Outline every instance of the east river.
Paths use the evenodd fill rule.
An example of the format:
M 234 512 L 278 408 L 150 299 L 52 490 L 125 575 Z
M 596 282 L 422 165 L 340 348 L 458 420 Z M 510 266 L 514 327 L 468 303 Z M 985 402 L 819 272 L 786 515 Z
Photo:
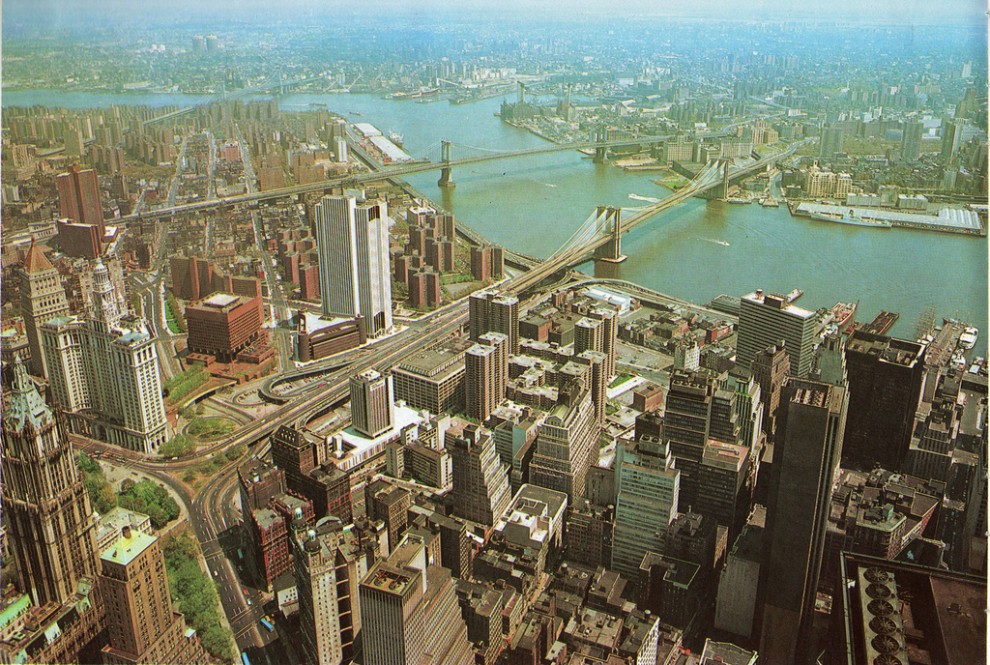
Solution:
M 859 300 L 858 319 L 868 321 L 882 309 L 901 313 L 891 334 L 911 338 L 917 317 L 933 304 L 938 317 L 959 318 L 981 328 L 980 348 L 987 348 L 987 239 L 903 229 L 878 230 L 791 217 L 785 206 L 776 209 L 693 199 L 649 221 L 622 238 L 622 251 L 629 257 L 620 267 L 620 277 L 701 304 L 722 293 L 738 296 L 758 288 L 785 293 L 796 287 L 806 292 L 798 304 L 810 309 Z M 454 169 L 455 188 L 447 193 L 437 186 L 437 172 L 410 177 L 407 181 L 493 241 L 517 251 L 541 258 L 554 252 L 599 204 L 632 209 L 647 204 L 630 196 L 661 198 L 670 192 L 653 182 L 659 174 L 629 173 L 610 165 L 597 165 L 579 152 L 560 153 L 490 162 Z M 505 124 L 495 117 L 501 97 L 455 106 L 444 100 L 428 103 L 388 100 L 372 94 L 313 95 L 296 94 L 283 97 L 279 107 L 286 111 L 308 111 L 318 104 L 355 122 L 370 122 L 385 132 L 394 131 L 404 135 L 406 151 L 415 157 L 438 158 L 440 139 L 453 141 L 453 158 L 489 152 L 546 146 L 544 139 Z M 113 104 L 184 105 L 206 101 L 206 97 L 141 93 L 117 94 L 41 91 L 4 91 L 2 106 L 48 105 L 77 108 L 104 107 Z

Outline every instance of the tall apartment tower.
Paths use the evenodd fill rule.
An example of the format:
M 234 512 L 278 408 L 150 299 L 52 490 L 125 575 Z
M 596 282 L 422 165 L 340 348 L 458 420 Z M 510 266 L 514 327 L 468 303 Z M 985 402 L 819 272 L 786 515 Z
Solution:
M 583 380 L 566 381 L 558 390 L 558 399 L 541 426 L 536 441 L 536 449 L 530 464 L 530 483 L 567 494 L 569 502 L 579 496 L 585 496 L 588 470 L 598 461 L 598 440 L 600 432 L 597 422 L 591 391 Z
M 846 369 L 848 374 L 849 410 L 842 460 L 870 466 L 876 464 L 893 471 L 898 471 L 910 446 L 915 418 L 925 381 L 926 368 L 924 360 L 926 347 L 914 342 L 856 331 L 848 339 L 846 345 Z
M 582 317 L 575 322 L 574 327 L 574 355 L 577 356 L 586 351 L 591 351 L 602 352 L 604 345 L 604 338 L 606 330 L 602 320 L 586 317 Z
M 781 396 L 782 389 L 790 372 L 790 360 L 784 342 L 767 347 L 756 354 L 751 365 L 751 374 L 759 385 L 764 406 L 762 426 L 763 432 L 771 439 L 776 431 L 776 422 L 780 416 Z
M 98 227 L 100 239 L 105 234 L 104 221 L 98 180 L 96 172 L 92 169 L 82 170 L 78 164 L 72 166 L 69 172 L 58 175 L 56 179 L 56 186 L 59 198 L 60 216 L 71 220 L 77 223 L 94 225 Z
M 460 436 L 447 437 L 446 448 L 452 458 L 452 469 L 453 487 L 452 494 L 454 514 L 465 519 L 492 527 L 505 514 L 511 500 L 511 494 L 507 467 L 501 464 L 491 432 L 473 425 L 466 425 Z
M 943 160 L 952 160 L 957 154 L 962 142 L 962 136 L 965 125 L 964 121 L 957 121 L 943 120 L 941 129 L 942 141 L 940 155 Z
M 295 572 L 299 601 L 301 637 L 307 665 L 336 665 L 343 662 L 350 662 L 354 655 L 354 639 L 361 626 L 358 584 L 367 572 L 366 558 L 353 546 L 353 534 L 345 533 L 339 521 L 325 518 L 312 529 L 308 529 L 300 516 L 296 521 L 294 542 Z
M 833 160 L 836 154 L 842 152 L 843 142 L 843 133 L 841 128 L 829 126 L 822 128 L 820 147 L 819 159 L 825 162 L 829 162 Z
M 76 594 L 78 584 L 85 578 L 95 581 L 97 573 L 96 527 L 82 475 L 78 472 L 73 448 L 67 440 L 61 414 L 47 405 L 18 357 L 14 362 L 13 382 L 2 421 L 3 507 L 10 546 L 16 563 L 18 587 L 40 606 L 50 602 L 65 603 Z
M 607 308 L 600 307 L 591 310 L 586 318 L 591 321 L 599 323 L 596 327 L 599 332 L 588 338 L 575 324 L 575 356 L 586 350 L 593 350 L 605 354 L 605 362 L 604 369 L 607 382 L 610 382 L 615 375 L 616 356 L 617 352 L 618 317 L 615 311 Z M 594 344 L 593 348 L 588 344 Z
M 924 129 L 923 123 L 919 121 L 909 121 L 904 123 L 901 147 L 901 157 L 902 161 L 911 162 L 917 161 L 921 154 L 922 140 Z
M 320 270 L 320 286 L 323 314 L 352 317 L 360 315 L 364 318 L 370 337 L 378 336 L 392 329 L 392 302 L 387 203 L 383 201 L 361 202 L 351 196 L 324 196 L 315 207 L 316 230 Z
M 637 578 L 644 555 L 648 552 L 663 554 L 667 529 L 677 515 L 680 473 L 675 467 L 668 445 L 656 439 L 644 438 L 635 441 L 621 440 L 616 446 L 615 477 L 617 495 L 611 566 L 615 570 L 631 579 Z
M 448 570 L 440 566 L 439 557 L 421 536 L 408 534 L 387 559 L 376 563 L 360 585 L 360 604 L 364 665 L 472 665 L 474 657 L 457 599 L 454 582 Z
M 369 370 L 352 377 L 349 382 L 352 420 L 354 429 L 365 436 L 374 439 L 393 428 L 394 395 L 391 376 L 385 376 L 374 370 Z
M 39 327 L 54 318 L 69 315 L 69 307 L 59 274 L 47 258 L 42 248 L 33 239 L 22 266 L 20 290 L 21 309 L 31 354 L 30 362 L 32 373 L 39 376 L 47 376 L 45 361 L 40 339 Z
M 100 557 L 101 569 L 100 584 L 106 605 L 109 643 L 102 651 L 103 662 L 109 665 L 118 665 L 144 663 L 164 663 L 191 664 L 207 662 L 209 658 L 195 636 L 186 637 L 186 624 L 183 615 L 174 611 L 165 570 L 165 560 L 158 544 L 158 538 L 124 526 L 121 535 Z
M 73 418 L 71 424 L 102 440 L 147 454 L 153 454 L 168 436 L 155 341 L 145 320 L 137 316 L 121 314 L 105 267 L 98 258 L 93 274 L 92 312 L 83 319 L 76 317 L 58 317 L 41 326 L 41 339 L 51 388 L 56 402 Z M 85 411 L 88 418 L 75 417 Z
M 769 540 L 761 573 L 761 595 L 763 599 L 763 616 L 759 652 L 769 663 L 804 663 L 809 657 L 810 639 L 818 582 L 820 577 L 832 486 L 840 455 L 848 405 L 846 388 L 807 380 L 790 379 L 785 387 L 782 428 L 775 447 L 768 509 L 766 535 Z
M 784 296 L 769 294 L 764 295 L 762 289 L 741 298 L 735 373 L 748 376 L 755 355 L 769 346 L 784 340 L 790 357 L 791 374 L 799 378 L 806 378 L 812 367 L 816 327 L 816 317 L 814 313 L 789 303 Z
M 509 354 L 519 354 L 519 327 L 518 298 L 511 295 L 499 295 L 493 291 L 480 291 L 472 294 L 469 299 L 469 336 L 471 340 L 476 341 L 486 332 L 498 332 L 506 335 L 509 341 Z
M 465 377 L 464 381 L 466 412 L 469 417 L 474 418 L 483 423 L 487 421 L 493 411 L 504 398 L 508 374 L 508 338 L 500 333 L 486 333 L 479 337 L 479 342 L 465 351 Z

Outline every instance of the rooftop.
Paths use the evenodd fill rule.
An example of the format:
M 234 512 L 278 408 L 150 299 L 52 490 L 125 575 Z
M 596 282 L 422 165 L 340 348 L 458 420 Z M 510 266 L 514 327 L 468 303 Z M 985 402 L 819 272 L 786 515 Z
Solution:
M 202 301 L 201 305 L 218 308 L 225 308 L 238 300 L 238 296 L 226 293 L 217 293 Z
M 440 346 L 422 351 L 407 358 L 399 364 L 398 369 L 414 374 L 427 377 L 433 377 L 463 360 L 464 353 L 475 344 L 466 338 L 455 338 Z M 454 367 L 452 371 L 460 368 Z
M 111 546 L 101 554 L 101 560 L 125 566 L 131 562 L 145 550 L 157 541 L 157 537 L 145 534 L 129 528 L 129 536 L 125 536 L 122 531 L 120 536 Z
M 765 294 L 761 289 L 742 297 L 741 302 L 767 306 L 784 312 L 802 319 L 808 319 L 814 317 L 815 313 L 789 303 L 786 296 L 775 294 Z

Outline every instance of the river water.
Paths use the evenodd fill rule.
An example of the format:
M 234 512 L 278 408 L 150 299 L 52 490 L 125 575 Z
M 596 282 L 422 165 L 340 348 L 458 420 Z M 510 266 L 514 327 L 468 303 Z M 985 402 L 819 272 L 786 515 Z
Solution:
M 917 317 L 929 306 L 936 306 L 937 317 L 956 317 L 981 328 L 981 348 L 985 348 L 987 329 L 987 239 L 902 229 L 880 230 L 792 218 L 784 206 L 777 209 L 692 200 L 649 221 L 622 238 L 622 252 L 629 257 L 619 268 L 619 277 L 701 304 L 721 293 L 738 296 L 756 289 L 785 292 L 798 287 L 806 292 L 798 304 L 806 308 L 829 307 L 837 301 L 860 302 L 858 319 L 869 321 L 882 308 L 902 315 L 890 334 L 911 337 Z M 409 182 L 494 242 L 542 258 L 557 249 L 599 204 L 633 209 L 646 204 L 628 195 L 661 198 L 669 192 L 653 182 L 656 174 L 628 173 L 612 166 L 598 165 L 579 153 L 559 153 L 490 162 L 454 169 L 455 189 L 446 192 L 437 186 L 437 172 L 410 177 Z M 290 112 L 308 110 L 318 103 L 354 122 L 370 122 L 386 132 L 392 130 L 405 135 L 405 149 L 415 157 L 438 158 L 440 139 L 453 141 L 452 157 L 543 146 L 545 140 L 505 124 L 494 116 L 501 102 L 500 97 L 464 105 L 388 100 L 369 94 L 320 95 L 296 94 L 283 97 L 279 107 Z M 204 101 L 205 97 L 143 93 L 113 94 L 18 91 L 3 93 L 3 106 L 48 105 L 81 108 L 120 104 L 179 105 Z

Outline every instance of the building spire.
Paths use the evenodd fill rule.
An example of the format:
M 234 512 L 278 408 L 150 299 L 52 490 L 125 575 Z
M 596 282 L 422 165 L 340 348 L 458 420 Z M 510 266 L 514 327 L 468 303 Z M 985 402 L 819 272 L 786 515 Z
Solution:
M 96 318 L 104 322 L 111 328 L 115 327 L 119 323 L 120 315 L 107 267 L 103 264 L 102 259 L 98 257 L 95 262 L 93 274 L 93 310 Z
M 31 244 L 25 257 L 23 264 L 23 270 L 27 273 L 34 273 L 53 268 L 41 246 L 36 243 L 35 237 L 32 233 L 31 240 Z
M 8 407 L 4 420 L 5 429 L 18 432 L 22 431 L 27 423 L 38 429 L 52 420 L 53 414 L 51 409 L 44 400 L 33 381 L 29 377 L 26 368 L 18 354 L 13 363 L 14 378 L 13 383 L 13 388 Z

